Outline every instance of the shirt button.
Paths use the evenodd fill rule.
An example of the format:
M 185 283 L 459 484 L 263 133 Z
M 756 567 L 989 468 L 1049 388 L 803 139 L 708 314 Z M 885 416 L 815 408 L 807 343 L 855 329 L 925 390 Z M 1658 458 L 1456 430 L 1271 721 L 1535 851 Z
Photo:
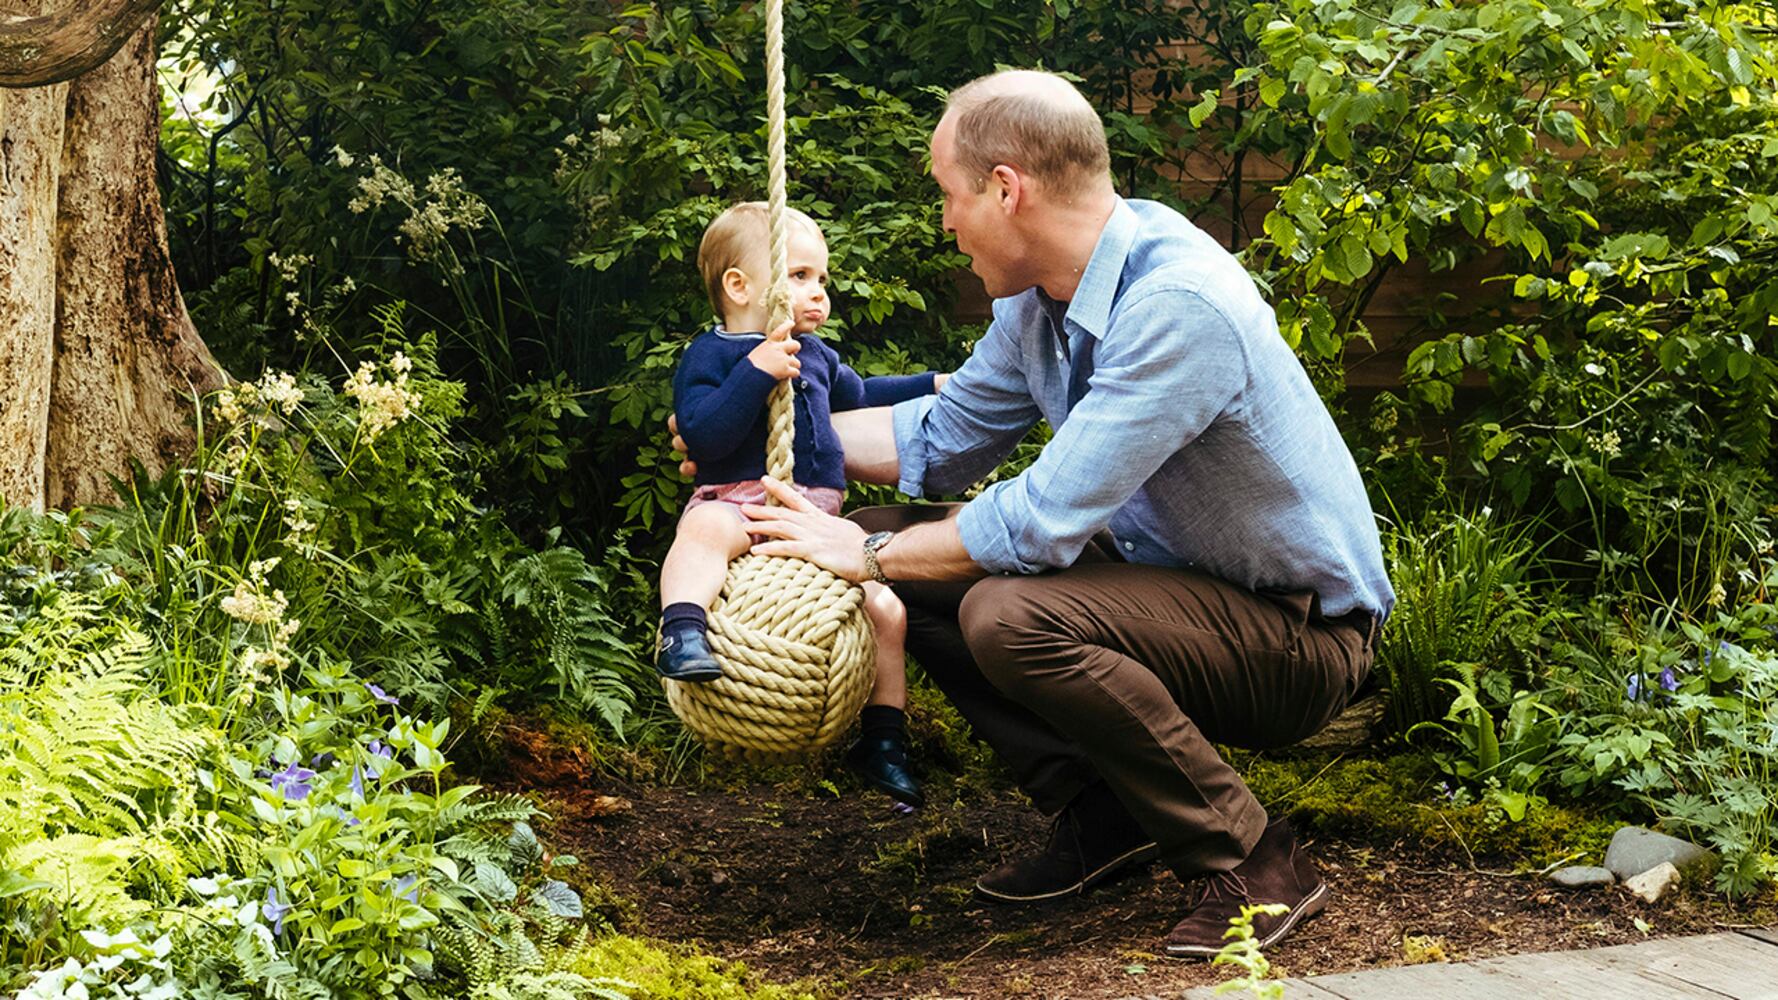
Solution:
M 1124 546 L 1127 551 L 1133 551 L 1135 546 L 1133 542 L 1128 541 L 1124 542 Z

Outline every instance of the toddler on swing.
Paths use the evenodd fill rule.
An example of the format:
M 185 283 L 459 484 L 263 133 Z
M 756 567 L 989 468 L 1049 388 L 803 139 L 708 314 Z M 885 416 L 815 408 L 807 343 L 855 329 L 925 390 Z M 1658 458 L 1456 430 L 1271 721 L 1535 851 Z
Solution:
M 948 376 L 939 374 L 862 378 L 814 333 L 829 317 L 827 247 L 818 225 L 803 212 L 786 208 L 790 320 L 767 335 L 769 219 L 765 202 L 745 202 L 730 207 L 709 225 L 700 243 L 697 263 L 720 324 L 691 340 L 674 375 L 674 406 L 679 432 L 697 466 L 696 485 L 661 570 L 662 616 L 656 666 L 662 678 L 701 683 L 722 676 L 706 639 L 707 611 L 722 589 L 728 562 L 751 547 L 742 504 L 764 504 L 769 393 L 782 379 L 795 378 L 795 488 L 817 508 L 838 516 L 844 493 L 843 449 L 831 422 L 831 412 L 891 404 L 937 391 Z M 862 736 L 845 758 L 874 786 L 907 805 L 920 806 L 924 798 L 907 766 L 905 720 L 905 608 L 889 588 L 867 581 L 865 606 L 876 636 L 874 688 L 861 714 Z

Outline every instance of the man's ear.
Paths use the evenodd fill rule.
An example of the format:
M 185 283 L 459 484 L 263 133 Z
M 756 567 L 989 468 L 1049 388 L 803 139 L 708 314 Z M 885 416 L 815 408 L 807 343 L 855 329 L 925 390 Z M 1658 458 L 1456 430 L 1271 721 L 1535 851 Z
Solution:
M 724 272 L 721 279 L 724 295 L 733 305 L 746 307 L 751 304 L 751 291 L 747 275 L 739 268 L 731 267 Z
M 1006 164 L 995 165 L 989 176 L 988 184 L 996 190 L 1001 209 L 1009 214 L 1017 211 L 1026 194 L 1027 179 L 1015 168 Z

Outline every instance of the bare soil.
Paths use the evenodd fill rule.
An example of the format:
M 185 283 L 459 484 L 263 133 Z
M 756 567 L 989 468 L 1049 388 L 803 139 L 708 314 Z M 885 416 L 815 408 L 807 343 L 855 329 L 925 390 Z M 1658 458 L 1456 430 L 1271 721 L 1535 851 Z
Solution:
M 882 796 L 853 790 L 840 797 L 760 785 L 721 790 L 627 785 L 594 776 L 581 763 L 539 744 L 532 732 L 491 784 L 539 793 L 555 817 L 546 837 L 554 851 L 576 854 L 597 882 L 636 905 L 622 916 L 626 931 L 686 943 L 746 964 L 771 982 L 817 981 L 847 996 L 876 998 L 1025 997 L 1110 998 L 1169 994 L 1228 978 L 1230 970 L 1161 957 L 1159 942 L 1182 913 L 1184 889 L 1164 867 L 1152 866 L 1081 896 L 1044 906 L 1012 908 L 982 903 L 969 890 L 979 872 L 1042 846 L 1049 825 L 1014 792 L 928 787 L 935 801 L 916 815 L 897 814 Z M 1689 890 L 1647 907 L 1617 888 L 1565 892 L 1533 873 L 1510 874 L 1504 861 L 1451 856 L 1397 841 L 1321 836 L 1311 829 L 1302 835 L 1332 889 L 1328 910 L 1268 952 L 1276 976 L 1305 976 L 1397 965 L 1412 959 L 1461 961 L 1503 954 L 1591 947 L 1774 921 L 1771 905 L 1734 907 Z

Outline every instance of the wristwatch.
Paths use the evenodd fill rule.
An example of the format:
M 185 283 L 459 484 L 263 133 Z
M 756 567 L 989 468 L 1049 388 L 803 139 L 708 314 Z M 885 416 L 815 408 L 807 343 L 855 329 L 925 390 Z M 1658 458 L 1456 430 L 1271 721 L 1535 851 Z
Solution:
M 896 532 L 884 530 L 870 534 L 863 540 L 863 550 L 866 569 L 872 579 L 877 582 L 886 585 L 891 583 L 882 570 L 877 557 L 877 551 L 887 544 L 894 536 Z

